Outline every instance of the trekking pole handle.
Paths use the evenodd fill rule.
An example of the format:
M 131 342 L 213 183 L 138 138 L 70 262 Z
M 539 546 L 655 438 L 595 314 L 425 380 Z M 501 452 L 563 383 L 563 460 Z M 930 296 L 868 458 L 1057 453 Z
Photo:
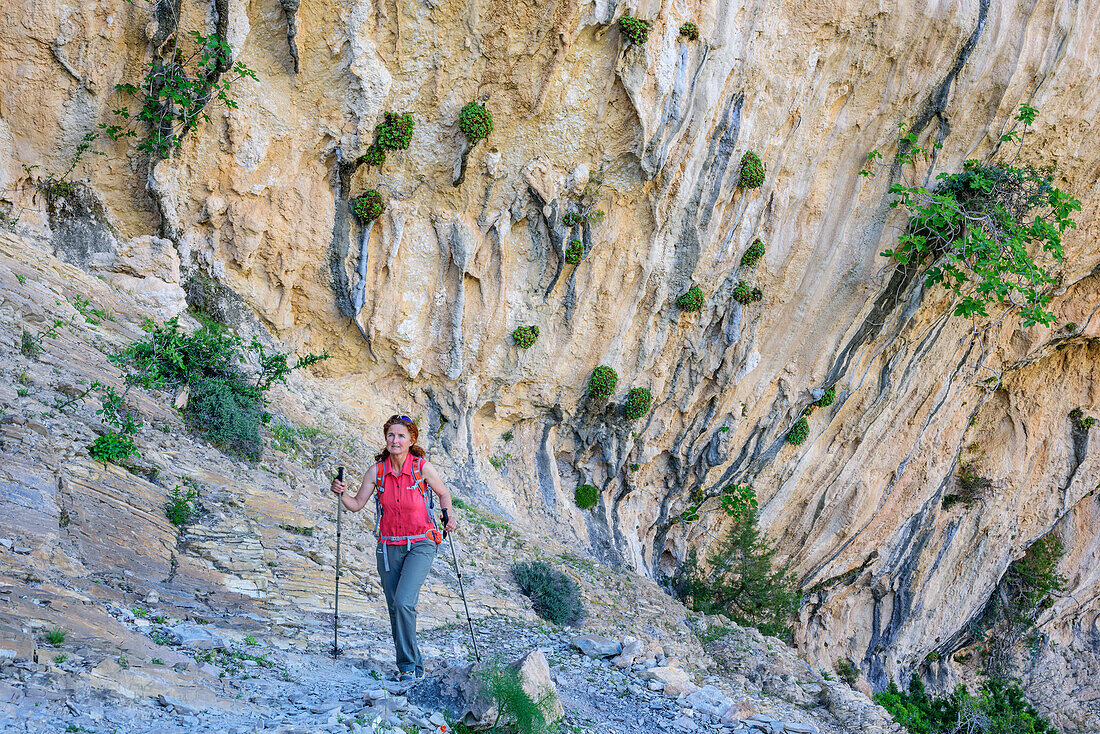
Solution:
M 344 482 L 344 466 L 339 466 L 337 470 L 337 475 L 336 477 L 337 481 Z

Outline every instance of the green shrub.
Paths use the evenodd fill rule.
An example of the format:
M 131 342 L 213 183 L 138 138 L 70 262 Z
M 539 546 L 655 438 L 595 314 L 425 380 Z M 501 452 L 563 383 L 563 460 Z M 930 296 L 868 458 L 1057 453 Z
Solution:
M 720 504 L 731 520 L 729 528 L 709 556 L 706 571 L 700 568 L 696 553 L 692 551 L 673 579 L 673 588 L 679 597 L 694 610 L 707 614 L 725 614 L 739 625 L 758 628 L 763 634 L 791 638 L 790 621 L 800 602 L 801 595 L 795 590 L 793 576 L 785 569 L 774 570 L 772 566 L 775 553 L 757 527 L 757 501 L 750 485 L 732 485 L 724 490 Z
M 594 209 L 581 213 L 569 213 L 564 215 L 562 219 L 563 225 L 571 227 L 588 223 L 594 225 L 598 224 L 605 218 L 605 212 L 600 209 Z
M 548 720 L 555 696 L 554 690 L 548 687 L 538 693 L 538 700 L 533 699 L 523 688 L 523 681 L 517 670 L 510 666 L 502 665 L 499 660 L 494 660 L 474 675 L 480 682 L 481 693 L 495 703 L 498 711 L 492 731 L 497 732 L 509 731 L 518 734 L 545 734 L 549 731 Z M 456 727 L 455 732 L 462 731 Z
M 381 216 L 385 209 L 385 204 L 379 192 L 374 189 L 370 189 L 355 199 L 353 206 L 353 211 L 362 224 L 367 224 Z
M 1054 323 L 1054 314 L 1046 308 L 1057 280 L 1047 265 L 1065 259 L 1061 238 L 1066 229 L 1077 227 L 1071 216 L 1082 204 L 1054 185 L 1054 166 L 1014 165 L 1022 152 L 1025 135 L 1037 116 L 1037 110 L 1023 103 L 1015 120 L 1023 129 L 1014 128 L 1000 138 L 1002 143 L 1017 143 L 1011 158 L 966 161 L 960 173 L 939 173 L 934 189 L 925 188 L 920 179 L 893 184 L 889 190 L 895 197 L 890 206 L 906 211 L 909 220 L 896 248 L 880 253 L 897 261 L 901 267 L 920 269 L 928 286 L 943 285 L 957 296 L 954 315 L 966 318 L 988 316 L 987 304 L 1019 307 L 1023 326 Z M 897 161 L 892 170 L 904 170 L 933 160 L 933 154 L 917 145 L 917 135 L 911 130 L 899 141 Z M 873 150 L 861 175 L 874 176 L 871 165 L 883 155 Z M 1007 146 L 997 146 L 995 153 L 1005 153 Z
M 360 157 L 359 162 L 368 167 L 382 167 L 386 159 L 386 154 L 384 149 L 379 144 L 375 143 L 368 147 L 364 154 Z
M 1057 730 L 1027 701 L 1019 687 L 996 679 L 983 680 L 977 695 L 972 694 L 963 686 L 959 686 L 948 696 L 939 699 L 928 695 L 919 677 L 915 673 L 911 679 L 908 691 L 901 691 L 892 680 L 886 690 L 874 695 L 875 702 L 881 705 L 911 734 L 954 734 L 959 731 L 974 734 L 1058 734 Z
M 969 506 L 978 499 L 987 491 L 993 487 L 993 481 L 977 473 L 976 466 L 972 463 L 968 463 L 961 466 L 958 474 L 959 490 L 958 494 L 945 494 L 941 502 L 944 509 L 949 509 L 956 504 L 962 503 Z
M 762 258 L 766 251 L 766 247 L 762 240 L 756 238 L 743 255 L 741 261 L 742 266 L 748 267 L 752 267 Z
M 734 289 L 732 293 L 733 299 L 739 303 L 744 305 L 762 300 L 762 290 L 758 287 L 752 287 L 744 281 L 739 281 L 738 285 Z
M 833 404 L 836 398 L 836 390 L 835 386 L 830 386 L 819 399 L 813 401 L 812 405 L 816 407 L 827 407 Z
M 591 396 L 597 398 L 606 398 L 613 394 L 617 384 L 618 378 L 617 374 L 613 368 L 602 365 L 595 368 L 590 377 L 588 388 Z
M 572 239 L 565 253 L 565 260 L 567 263 L 575 265 L 580 263 L 583 258 L 584 249 L 582 241 L 579 239 Z
M 513 340 L 518 347 L 525 349 L 529 348 L 534 345 L 539 335 L 539 327 L 536 325 L 520 326 L 513 331 Z
M 56 627 L 47 631 L 44 639 L 50 646 L 58 647 L 64 644 L 67 634 L 65 630 Z
M 628 394 L 624 407 L 624 411 L 627 418 L 631 420 L 635 420 L 642 417 L 649 411 L 653 399 L 651 391 L 647 388 L 631 388 Z
M 737 186 L 743 188 L 756 188 L 763 185 L 765 178 L 765 172 L 761 159 L 751 150 L 742 155 L 741 166 Z
M 1097 420 L 1094 417 L 1086 416 L 1080 407 L 1076 407 L 1070 412 L 1069 417 L 1075 431 L 1081 433 L 1087 433 Z
M 130 436 L 112 429 L 97 438 L 89 447 L 89 454 L 94 460 L 109 463 L 121 464 L 124 460 L 132 456 L 138 456 L 139 452 Z
M 208 441 L 226 453 L 244 458 L 250 461 L 257 461 L 262 454 L 263 442 L 260 433 L 262 411 L 262 394 L 256 386 L 239 378 L 216 378 L 204 380 L 193 386 L 187 406 L 186 419 L 189 427 L 203 434 Z
M 489 136 L 493 129 L 492 115 L 483 106 L 475 102 L 469 102 L 460 111 L 458 123 L 461 130 L 472 145 Z
M 683 294 L 677 298 L 675 302 L 678 307 L 685 311 L 701 311 L 704 301 L 703 293 L 698 286 L 692 286 Z
M 556 624 L 574 625 L 583 619 L 585 614 L 580 596 L 580 589 L 574 580 L 542 561 L 533 561 L 515 564 L 512 568 L 513 577 L 522 592 L 531 598 L 534 610 L 541 617 Z
M 404 113 L 384 112 L 384 121 L 376 126 L 376 145 L 385 150 L 407 150 L 410 145 L 415 123 L 412 113 Z
M 786 441 L 792 445 L 800 445 L 808 438 L 809 430 L 808 421 L 805 416 L 801 416 L 791 427 L 786 434 Z
M 584 510 L 594 507 L 598 504 L 599 492 L 595 486 L 588 484 L 578 486 L 575 490 L 575 495 L 574 497 L 576 506 Z
M 680 26 L 679 35 L 683 36 L 693 41 L 697 41 L 699 38 L 699 32 L 695 23 L 691 22 L 685 22 Z
M 189 487 L 186 491 L 177 485 L 169 493 L 165 509 L 166 516 L 172 524 L 178 527 L 182 527 L 192 522 L 198 515 L 197 502 L 196 504 L 197 493 L 195 489 Z
M 628 15 L 624 15 L 618 20 L 618 25 L 623 41 L 628 47 L 633 46 L 644 46 L 648 38 L 651 29 L 651 25 L 650 21 L 638 18 Z
M 851 686 L 855 686 L 858 680 L 860 671 L 852 661 L 846 658 L 837 661 L 835 669 L 839 678 L 843 680 Z
M 263 394 L 277 382 L 284 382 L 291 371 L 307 367 L 329 357 L 312 353 L 290 365 L 286 354 L 269 352 L 258 339 L 253 339 L 246 351 L 239 338 L 220 325 L 208 320 L 195 332 L 185 335 L 175 317 L 161 326 L 149 322 L 146 339 L 135 342 L 111 360 L 128 370 L 127 383 L 150 389 L 189 386 L 190 393 L 184 416 L 190 426 L 226 452 L 252 460 L 257 459 L 263 450 L 258 428 L 263 420 Z M 238 365 L 250 356 L 259 364 L 259 371 L 253 376 L 245 374 Z

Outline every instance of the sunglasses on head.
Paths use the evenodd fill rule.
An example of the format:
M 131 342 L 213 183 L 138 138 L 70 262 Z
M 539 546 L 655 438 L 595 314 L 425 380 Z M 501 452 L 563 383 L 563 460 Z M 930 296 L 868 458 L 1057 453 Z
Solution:
M 394 414 L 389 420 L 398 420 L 409 423 L 413 423 L 414 422 L 412 418 L 406 415 L 400 414 Z

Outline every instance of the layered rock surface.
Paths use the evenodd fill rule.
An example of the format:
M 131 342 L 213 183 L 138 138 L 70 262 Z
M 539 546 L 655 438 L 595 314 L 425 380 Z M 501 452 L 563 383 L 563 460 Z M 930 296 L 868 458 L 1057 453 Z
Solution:
M 644 47 L 624 48 L 612 22 L 629 9 L 613 5 L 312 3 L 297 11 L 292 59 L 285 9 L 236 3 L 182 4 L 181 30 L 224 27 L 236 57 L 258 71 L 259 80 L 234 83 L 235 110 L 216 106 L 170 158 L 154 165 L 123 143 L 96 142 L 106 158 L 85 155 L 75 170 L 92 192 L 48 208 L 31 181 L 66 171 L 80 138 L 124 102 L 112 85 L 137 80 L 161 31 L 146 8 L 112 0 L 75 7 L 48 1 L 3 10 L 0 36 L 0 186 L 22 216 L 18 228 L 76 266 L 98 269 L 134 293 L 155 292 L 161 314 L 180 308 L 177 288 L 296 349 L 336 354 L 320 371 L 339 387 L 324 408 L 370 432 L 394 410 L 421 415 L 431 456 L 457 488 L 510 518 L 657 579 L 715 536 L 718 515 L 705 505 L 699 523 L 676 523 L 695 490 L 714 495 L 732 482 L 753 483 L 765 526 L 807 591 L 796 636 L 802 649 L 824 667 L 851 658 L 876 688 L 916 667 L 934 651 L 948 661 L 1012 560 L 1051 530 L 1063 541 L 1069 589 L 1046 615 L 1035 692 L 1066 727 L 1097 728 L 1095 679 L 1086 673 L 1097 639 L 1097 452 L 1066 418 L 1073 407 L 1097 413 L 1098 149 L 1090 128 L 1100 109 L 1100 7 L 1095 3 L 775 3 L 639 5 L 628 10 L 655 23 Z M 878 253 L 895 242 L 900 221 L 888 207 L 890 174 L 867 180 L 856 175 L 871 148 L 891 152 L 901 122 L 941 148 L 930 176 L 991 152 L 1022 101 L 1041 110 L 1027 147 L 1035 159 L 1057 163 L 1060 183 L 1084 203 L 1054 290 L 1055 326 L 1022 329 L 1014 315 L 973 323 L 950 317 L 951 299 L 896 275 Z M 243 570 L 232 591 L 251 596 L 264 590 L 260 546 L 242 547 L 236 560 L 218 555 L 244 525 L 194 535 L 196 554 L 217 574 Z M 385 110 L 411 111 L 418 122 L 410 150 L 391 154 L 381 170 L 347 165 L 365 151 Z M 477 98 L 495 115 L 493 135 L 470 151 L 464 185 L 451 186 L 465 142 L 455 123 L 459 108 Z M 962 462 L 973 462 L 994 484 L 977 503 L 943 508 Z M 50 471 L 12 465 L 13 482 L 48 523 Z M 619 370 L 620 386 L 609 407 L 584 398 L 586 376 L 601 362 Z M 808 442 L 790 447 L 783 438 L 803 407 L 832 385 L 839 400 L 811 416 Z M 353 221 L 348 200 L 368 187 L 382 191 L 387 212 L 368 228 Z M 625 422 L 617 406 L 631 385 L 651 388 L 656 407 L 640 422 Z M 735 188 L 741 155 L 751 148 L 764 160 L 768 175 L 761 190 Z M 177 283 L 171 262 L 136 274 L 154 234 L 173 243 L 181 270 Z M 586 514 L 572 505 L 572 488 L 587 481 L 602 490 L 598 510 Z M 280 582 L 308 608 L 318 591 L 305 570 Z M 672 301 L 695 283 L 706 293 L 701 313 L 680 313 Z M 742 306 L 731 298 L 740 279 L 763 288 L 763 302 Z M 535 346 L 519 351 L 509 335 L 521 323 L 541 326 Z M 589 199 L 608 214 L 602 223 L 565 224 Z M 76 468 L 71 491 L 92 498 L 100 475 Z M 164 538 L 150 541 L 153 576 L 174 557 Z M 758 237 L 768 250 L 754 270 L 739 266 L 741 253 Z M 565 264 L 564 252 L 574 237 L 586 248 L 580 265 Z M 119 480 L 128 507 L 141 505 L 144 489 Z M 700 26 L 698 43 L 677 35 L 687 19 Z M 211 299 L 210 277 L 240 297 Z M 932 677 L 949 686 L 957 673 L 947 661 Z M 222 487 L 233 478 L 216 471 L 200 480 Z M 264 489 L 252 501 L 280 504 Z

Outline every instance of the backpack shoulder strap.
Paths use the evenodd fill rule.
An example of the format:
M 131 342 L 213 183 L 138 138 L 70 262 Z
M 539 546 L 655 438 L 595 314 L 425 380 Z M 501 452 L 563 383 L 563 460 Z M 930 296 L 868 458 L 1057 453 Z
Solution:
M 385 460 L 377 462 L 375 466 L 375 483 L 378 493 L 382 493 L 385 470 L 384 466 Z
M 427 510 L 430 522 L 435 526 L 434 507 L 434 496 L 423 477 L 423 465 L 425 460 L 419 457 L 414 457 L 412 465 L 412 469 L 415 485 L 421 494 Z

